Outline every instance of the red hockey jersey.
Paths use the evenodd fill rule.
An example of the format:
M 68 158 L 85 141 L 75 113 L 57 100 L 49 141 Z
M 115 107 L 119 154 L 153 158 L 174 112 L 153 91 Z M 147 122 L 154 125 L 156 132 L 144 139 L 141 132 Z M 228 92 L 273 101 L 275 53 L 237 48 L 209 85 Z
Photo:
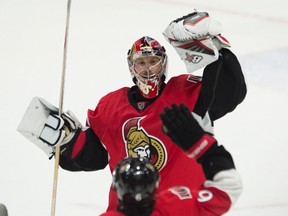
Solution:
M 228 211 L 238 198 L 242 191 L 242 186 L 241 179 L 235 169 L 228 170 L 222 171 L 215 175 L 213 181 L 206 180 L 200 189 L 190 188 L 186 186 L 175 186 L 161 192 L 157 194 L 156 203 L 154 210 L 151 216 L 179 216 L 177 215 L 186 216 L 217 216 L 222 215 Z M 123 216 L 123 214 L 114 210 L 101 214 L 101 216 Z
M 219 60 L 205 67 L 202 81 L 192 75 L 186 74 L 171 78 L 167 83 L 159 96 L 154 100 L 144 101 L 132 99 L 133 88 L 125 87 L 110 93 L 103 97 L 99 102 L 95 110 L 88 110 L 88 129 L 78 132 L 70 142 L 62 147 L 59 164 L 64 169 L 74 171 L 91 171 L 103 169 L 109 164 L 111 172 L 120 160 L 128 156 L 146 156 L 151 160 L 159 171 L 162 180 L 159 186 L 160 191 L 165 190 L 176 185 L 184 185 L 190 188 L 199 189 L 204 181 L 204 174 L 200 165 L 195 162 L 191 162 L 184 154 L 161 130 L 161 123 L 159 115 L 163 110 L 165 106 L 171 106 L 172 102 L 177 104 L 184 103 L 192 111 L 203 117 L 208 110 L 212 122 L 222 117 L 236 108 L 243 100 L 246 94 L 246 86 L 240 65 L 235 55 L 228 49 L 220 49 L 223 57 Z M 117 198 L 114 191 L 110 190 L 108 211 L 116 209 L 117 203 Z
M 201 85 L 201 81 L 197 82 L 194 76 L 188 75 L 181 75 L 170 79 L 160 96 L 140 114 L 129 102 L 127 96 L 128 92 L 128 88 L 123 88 L 109 94 L 102 98 L 94 111 L 88 110 L 88 117 L 89 125 L 98 136 L 101 142 L 105 147 L 109 154 L 109 165 L 111 172 L 120 160 L 128 156 L 144 156 L 149 158 L 154 164 L 159 171 L 161 180 L 159 187 L 159 192 L 175 185 L 185 185 L 191 188 L 199 188 L 204 180 L 204 175 L 200 166 L 195 162 L 187 161 L 190 159 L 161 131 L 161 122 L 159 116 L 165 106 L 170 106 L 172 101 L 177 104 L 183 103 L 193 110 L 199 94 Z M 117 204 L 117 198 L 115 192 L 111 189 L 108 209 L 115 209 Z

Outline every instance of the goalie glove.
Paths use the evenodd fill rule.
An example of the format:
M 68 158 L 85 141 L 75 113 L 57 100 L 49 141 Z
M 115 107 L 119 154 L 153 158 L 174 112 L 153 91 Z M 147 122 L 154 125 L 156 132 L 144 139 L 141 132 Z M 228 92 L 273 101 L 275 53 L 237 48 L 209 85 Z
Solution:
M 164 31 L 163 33 L 167 38 L 183 42 L 185 41 L 198 40 L 209 37 L 214 36 L 220 35 L 223 29 L 222 24 L 216 20 L 210 17 L 208 13 L 206 12 L 198 12 L 196 11 L 187 15 L 172 21 Z
M 212 145 L 216 143 L 216 140 L 211 136 L 206 133 L 202 128 L 189 110 L 184 104 L 180 104 L 180 106 L 173 104 L 171 108 L 166 107 L 162 113 L 160 114 L 160 118 L 162 122 L 163 126 L 162 128 L 164 133 L 169 136 L 172 141 L 183 150 L 184 150 L 188 157 L 196 159 L 196 160 L 200 158 Z
M 30 103 L 17 129 L 20 133 L 37 146 L 45 152 L 50 159 L 54 155 L 55 147 L 58 143 L 61 147 L 62 146 L 68 143 L 75 135 L 77 130 L 81 130 L 82 125 L 71 111 L 68 111 L 60 116 L 58 115 L 59 109 L 49 103 L 42 98 L 34 97 Z
M 180 57 L 184 62 L 188 73 L 192 73 L 197 70 L 206 66 L 211 63 L 215 61 L 219 58 L 219 50 L 223 47 L 230 47 L 229 43 L 224 37 L 220 35 L 222 31 L 222 25 L 218 22 L 210 17 L 208 13 L 204 12 L 194 12 L 185 16 L 172 21 L 164 31 L 163 34 L 165 38 L 174 48 Z

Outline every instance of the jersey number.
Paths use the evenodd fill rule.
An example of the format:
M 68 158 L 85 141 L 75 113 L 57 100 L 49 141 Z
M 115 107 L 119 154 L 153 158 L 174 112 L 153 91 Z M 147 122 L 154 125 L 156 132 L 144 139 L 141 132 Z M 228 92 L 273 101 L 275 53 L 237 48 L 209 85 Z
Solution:
M 211 191 L 207 190 L 203 190 L 199 191 L 197 200 L 200 202 L 206 202 L 212 199 L 213 197 L 213 193 Z

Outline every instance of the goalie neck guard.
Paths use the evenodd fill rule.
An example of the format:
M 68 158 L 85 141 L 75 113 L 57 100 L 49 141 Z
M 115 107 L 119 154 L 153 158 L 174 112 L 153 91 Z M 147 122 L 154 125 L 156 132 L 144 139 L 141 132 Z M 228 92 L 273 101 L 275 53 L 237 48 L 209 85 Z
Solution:
M 166 52 L 164 47 L 160 45 L 158 41 L 148 36 L 144 36 L 139 39 L 133 43 L 132 48 L 128 50 L 128 54 L 127 59 L 129 68 L 133 81 L 138 87 L 142 96 L 145 98 L 155 98 L 159 93 L 161 89 L 162 84 L 165 80 L 167 75 L 166 76 L 167 70 L 167 57 Z M 139 59 L 142 59 L 140 64 L 136 63 L 139 62 Z M 147 62 L 145 66 L 140 66 L 145 63 L 143 62 Z

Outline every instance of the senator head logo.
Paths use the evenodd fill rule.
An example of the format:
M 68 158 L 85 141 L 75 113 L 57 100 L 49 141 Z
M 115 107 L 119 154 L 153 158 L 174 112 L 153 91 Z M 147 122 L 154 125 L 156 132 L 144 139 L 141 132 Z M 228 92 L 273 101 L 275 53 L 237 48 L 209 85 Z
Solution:
M 128 156 L 137 157 L 145 157 L 149 158 L 152 163 L 153 163 L 157 170 L 159 170 L 165 165 L 167 154 L 166 156 L 166 151 L 163 144 L 156 138 L 146 133 L 146 131 L 140 126 L 140 122 L 144 117 L 140 118 L 136 118 L 130 119 L 124 123 L 122 133 L 124 141 L 126 145 L 126 151 Z

